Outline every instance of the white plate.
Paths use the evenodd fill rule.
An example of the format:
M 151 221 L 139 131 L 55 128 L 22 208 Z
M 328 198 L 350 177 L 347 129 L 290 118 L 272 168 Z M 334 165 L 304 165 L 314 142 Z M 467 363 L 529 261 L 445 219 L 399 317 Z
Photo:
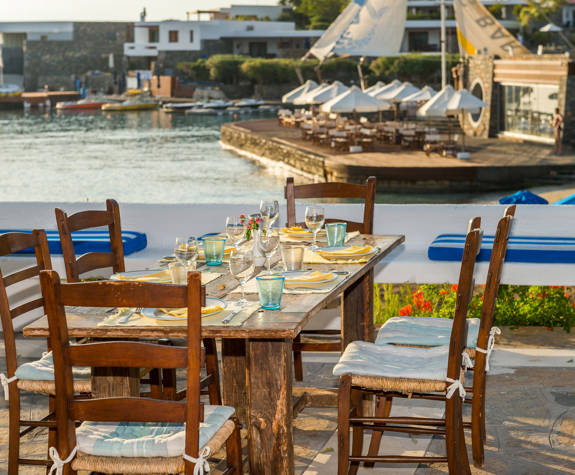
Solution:
M 126 279 L 119 279 L 118 276 L 122 276 L 129 279 L 133 279 L 156 273 L 158 272 L 162 272 L 166 270 L 165 268 L 161 269 L 140 270 L 130 271 L 113 274 L 110 278 L 110 280 L 121 281 L 130 281 Z M 153 281 L 147 281 L 153 283 L 153 282 L 162 283 L 172 283 L 171 278 L 166 279 L 160 279 Z
M 376 253 L 378 249 L 372 246 L 368 251 L 362 253 L 349 255 L 327 254 L 317 254 L 326 259 L 353 259 L 367 256 Z M 349 248 L 352 246 L 343 246 L 341 247 L 324 247 L 318 248 L 315 252 L 319 251 L 326 252 L 335 251 Z
M 143 315 L 147 317 L 159 320 L 166 320 L 170 321 L 179 320 L 186 320 L 181 317 L 177 317 L 165 314 L 156 308 L 144 308 L 141 313 Z M 222 310 L 216 311 L 202 315 L 202 318 L 216 314 L 223 310 L 227 307 L 227 303 L 220 299 L 212 297 L 206 297 L 206 306 L 210 307 L 218 305 L 222 307 Z
M 313 273 L 315 271 L 288 271 L 282 273 L 286 278 L 285 283 L 286 287 L 295 288 L 302 288 L 322 286 L 335 280 L 339 277 L 334 273 L 331 278 L 319 281 L 307 282 L 291 282 L 288 280 L 290 275 L 295 277 Z

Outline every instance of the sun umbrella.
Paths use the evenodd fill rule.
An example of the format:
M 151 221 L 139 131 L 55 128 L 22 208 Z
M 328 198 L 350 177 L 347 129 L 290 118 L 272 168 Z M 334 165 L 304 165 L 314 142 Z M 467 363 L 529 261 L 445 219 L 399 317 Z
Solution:
M 553 23 L 549 23 L 539 29 L 540 32 L 561 32 L 562 30 L 562 28 L 557 25 L 556 25 Z
M 488 107 L 488 104 L 467 91 L 466 89 L 462 89 L 456 91 L 446 104 L 446 115 L 455 114 L 463 111 L 474 112 L 479 111 L 480 108 Z
M 331 86 L 329 83 L 323 83 L 318 86 L 318 87 L 298 96 L 294 99 L 293 99 L 292 103 L 298 105 L 305 105 L 310 103 L 305 100 L 312 95 L 326 89 Z
M 387 93 L 379 93 L 376 97 L 379 99 L 388 100 L 395 103 L 402 102 L 402 99 L 421 91 L 420 89 L 414 86 L 410 82 L 405 82 L 398 88 Z
M 316 89 L 319 87 L 315 81 L 311 80 L 307 80 L 306 82 L 298 87 L 287 93 L 282 97 L 282 103 L 292 103 L 295 99 Z
M 377 83 L 366 89 L 362 92 L 369 94 L 372 92 L 382 88 L 385 87 L 386 84 L 381 81 L 378 81 Z
M 428 102 L 418 109 L 417 114 L 418 117 L 443 117 L 446 115 L 447 105 L 449 101 L 455 92 L 452 86 L 448 85 L 433 96 Z
M 401 87 L 402 83 L 398 80 L 396 79 L 386 85 L 385 85 L 378 89 L 370 91 L 370 95 L 375 97 L 382 93 L 386 93 Z
M 555 205 L 575 205 L 575 194 L 573 194 L 568 196 L 553 203 Z
M 389 108 L 390 104 L 370 96 L 356 86 L 352 86 L 351 88 L 320 106 L 320 110 L 323 112 L 346 113 L 367 113 L 380 111 Z
M 424 86 L 421 90 L 402 99 L 401 103 L 414 103 L 425 102 L 433 98 L 437 94 L 435 90 L 428 86 Z
M 540 196 L 533 193 L 527 190 L 521 190 L 511 195 L 501 198 L 499 201 L 500 204 L 548 204 L 548 201 Z
M 341 94 L 349 88 L 337 80 L 335 82 L 328 86 L 320 90 L 318 89 L 314 90 L 307 94 L 303 97 L 298 98 L 294 100 L 294 104 L 320 104 L 325 102 Z

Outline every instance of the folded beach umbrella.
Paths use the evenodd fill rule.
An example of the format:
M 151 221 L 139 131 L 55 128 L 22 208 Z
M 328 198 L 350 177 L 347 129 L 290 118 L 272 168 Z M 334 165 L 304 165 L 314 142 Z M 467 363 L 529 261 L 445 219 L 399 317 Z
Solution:
M 418 109 L 417 114 L 418 117 L 442 117 L 446 115 L 447 105 L 452 96 L 454 95 L 455 91 L 452 86 L 448 85 L 433 96 L 428 102 Z
M 420 89 L 408 82 L 404 82 L 400 87 L 387 93 L 379 93 L 376 97 L 379 99 L 387 100 L 396 103 L 402 102 L 403 99 L 421 91 Z
M 362 91 L 368 94 L 384 87 L 386 84 L 381 81 L 378 81 L 377 83 Z
M 351 88 L 330 100 L 324 103 L 320 107 L 320 111 L 331 113 L 368 113 L 381 111 L 389 108 L 390 104 L 384 101 L 375 98 L 365 93 L 358 86 L 352 86 Z
M 294 99 L 292 99 L 292 103 L 298 105 L 303 105 L 310 104 L 310 102 L 306 102 L 307 98 L 311 96 L 313 94 L 317 93 L 330 87 L 332 85 L 328 83 L 321 83 L 317 88 L 309 90 L 308 92 L 300 94 L 299 96 Z
M 500 204 L 548 204 L 548 201 L 542 197 L 531 192 L 527 190 L 521 190 L 513 194 L 502 198 L 499 201 Z
M 394 90 L 400 87 L 401 87 L 402 83 L 398 80 L 396 79 L 391 82 L 386 85 L 385 85 L 378 89 L 370 91 L 369 93 L 370 95 L 375 97 L 379 95 L 380 94 L 384 94 Z
M 455 114 L 463 111 L 474 112 L 479 111 L 481 108 L 488 107 L 488 104 L 483 101 L 472 94 L 465 89 L 461 89 L 454 92 L 453 96 L 449 100 L 446 105 L 446 114 Z
M 319 87 L 315 81 L 311 80 L 307 80 L 306 82 L 298 87 L 287 93 L 282 97 L 282 103 L 292 103 L 295 99 L 316 89 Z
M 437 94 L 435 90 L 428 86 L 424 86 L 421 90 L 402 99 L 401 103 L 414 103 L 425 102 L 433 98 Z
M 294 100 L 294 104 L 321 104 L 339 95 L 348 90 L 348 87 L 338 81 L 336 81 L 329 86 L 320 90 L 318 89 L 312 91 L 304 96 Z
M 575 194 L 572 194 L 553 203 L 555 205 L 575 205 Z

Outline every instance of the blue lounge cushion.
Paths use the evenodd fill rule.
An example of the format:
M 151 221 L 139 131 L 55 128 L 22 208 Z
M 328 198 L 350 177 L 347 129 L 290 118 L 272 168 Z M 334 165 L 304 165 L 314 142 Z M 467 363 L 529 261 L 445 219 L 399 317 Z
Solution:
M 41 359 L 20 365 L 15 372 L 15 376 L 20 380 L 50 381 L 54 381 L 54 366 L 52 354 L 53 353 L 49 352 L 43 355 Z M 73 375 L 75 379 L 89 379 L 91 374 L 91 368 L 87 367 L 73 367 Z
M 90 455 L 117 457 L 174 457 L 183 455 L 185 448 L 185 425 L 181 423 L 163 423 L 117 422 L 84 422 L 76 431 L 77 446 L 79 451 Z M 209 442 L 216 433 L 234 413 L 233 407 L 204 405 L 204 422 L 200 423 L 199 442 L 200 449 Z
M 423 317 L 404 316 L 402 317 L 393 317 L 389 319 L 383 324 L 378 333 L 375 344 L 380 345 L 388 344 L 403 345 L 410 345 L 430 347 L 449 345 L 453 320 L 445 318 Z M 468 331 L 466 347 L 472 349 L 476 348 L 480 324 L 479 318 L 467 318 L 468 326 Z
M 567 237 L 527 236 L 510 236 L 506 257 L 506 262 L 541 263 L 575 263 L 575 238 Z M 428 248 L 428 256 L 430 260 L 451 261 L 461 261 L 465 239 L 465 234 L 441 234 L 435 238 Z M 489 261 L 494 240 L 494 235 L 483 236 L 480 252 L 477 261 Z
M 108 230 L 86 230 L 82 231 L 76 231 L 71 233 L 75 251 L 78 256 L 89 252 L 110 252 L 110 239 Z M 124 255 L 129 255 L 146 248 L 147 244 L 146 233 L 131 231 L 122 231 L 122 236 Z M 52 230 L 46 231 L 50 254 L 54 255 L 62 253 L 60 239 L 58 231 Z M 13 229 L 0 230 L 0 234 L 12 232 L 27 233 L 31 233 L 31 230 Z M 34 254 L 34 249 L 30 248 L 19 252 L 19 254 Z

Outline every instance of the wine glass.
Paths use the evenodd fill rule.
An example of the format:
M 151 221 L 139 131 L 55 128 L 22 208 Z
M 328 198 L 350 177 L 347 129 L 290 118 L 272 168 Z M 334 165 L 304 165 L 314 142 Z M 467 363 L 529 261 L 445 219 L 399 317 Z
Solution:
M 266 201 L 262 200 L 260 203 L 260 213 L 264 228 L 271 228 L 279 216 L 279 204 L 277 200 L 272 201 Z
M 313 234 L 313 242 L 312 249 L 317 249 L 318 247 L 316 243 L 317 239 L 317 234 L 322 227 L 324 223 L 325 219 L 325 212 L 323 207 L 319 206 L 310 206 L 312 205 L 306 207 L 305 216 L 305 221 L 307 228 L 311 230 Z
M 193 265 L 197 259 L 198 253 L 198 242 L 196 237 L 192 236 L 187 238 L 183 237 L 177 237 L 175 243 L 174 252 L 175 256 L 179 263 L 187 268 Z
M 237 247 L 237 244 L 241 241 L 244 236 L 245 232 L 245 227 L 242 221 L 242 219 L 236 216 L 228 216 L 226 219 L 226 232 L 229 242 L 235 247 Z
M 258 248 L 264 255 L 266 260 L 267 274 L 271 274 L 271 265 L 270 258 L 276 251 L 278 249 L 280 240 L 279 233 L 277 228 L 271 228 L 266 231 L 262 232 L 260 229 L 259 235 L 257 241 Z
M 229 259 L 229 265 L 231 274 L 239 281 L 241 287 L 242 295 L 241 299 L 237 303 L 238 306 L 243 306 L 248 303 L 245 297 L 245 285 L 247 281 L 255 271 L 255 261 L 252 247 L 241 247 L 239 248 L 235 248 L 231 251 Z

